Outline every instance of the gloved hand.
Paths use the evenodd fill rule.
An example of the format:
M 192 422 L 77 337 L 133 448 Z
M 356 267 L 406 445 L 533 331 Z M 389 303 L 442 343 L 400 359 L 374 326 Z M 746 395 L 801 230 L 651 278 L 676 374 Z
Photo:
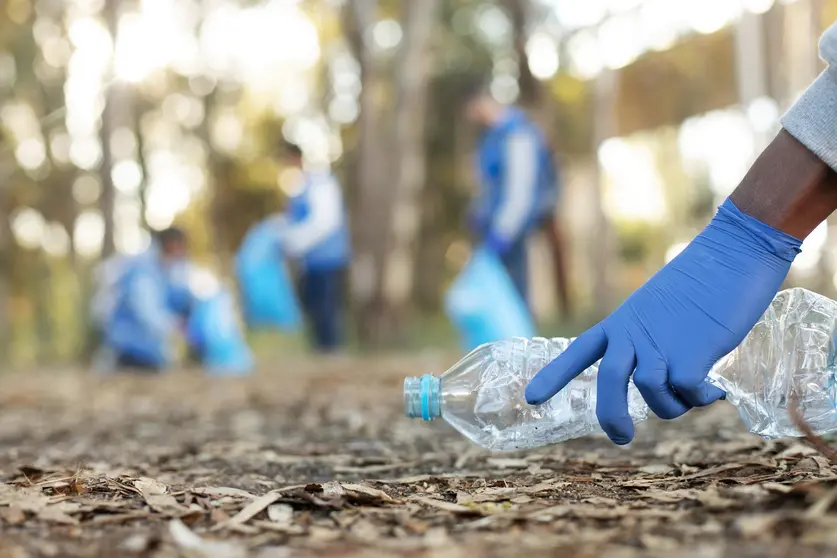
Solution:
M 744 214 L 728 199 L 708 226 L 687 248 L 639 289 L 610 316 L 583 334 L 561 355 L 535 376 L 526 389 L 526 400 L 531 404 L 542 404 L 562 389 L 575 377 L 602 357 L 598 378 L 597 415 L 600 425 L 614 443 L 624 445 L 634 438 L 634 426 L 628 411 L 627 390 L 632 372 L 635 385 L 653 412 L 662 419 L 672 419 L 682 415 L 693 407 L 706 406 L 724 396 L 723 391 L 704 381 L 708 373 L 717 361 L 737 347 L 764 313 L 779 289 L 802 242 Z

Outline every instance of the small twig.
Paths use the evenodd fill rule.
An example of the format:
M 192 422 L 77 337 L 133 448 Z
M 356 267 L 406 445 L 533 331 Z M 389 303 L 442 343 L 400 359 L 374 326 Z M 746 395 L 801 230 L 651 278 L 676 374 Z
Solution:
M 803 417 L 798 408 L 798 399 L 795 393 L 791 398 L 788 410 L 793 421 L 798 430 L 802 433 L 803 437 L 810 445 L 833 463 L 837 463 L 837 451 L 832 447 L 820 436 L 815 433 L 811 427 Z

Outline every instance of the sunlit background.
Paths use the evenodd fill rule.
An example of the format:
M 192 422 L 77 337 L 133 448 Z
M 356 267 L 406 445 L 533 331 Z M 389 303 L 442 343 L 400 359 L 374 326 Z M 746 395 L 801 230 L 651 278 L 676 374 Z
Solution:
M 399 71 L 399 61 L 414 34 L 402 0 L 7 0 L 0 5 L 0 217 L 9 225 L 0 230 L 0 348 L 13 363 L 73 361 L 83 354 L 86 310 L 94 264 L 114 251 L 135 254 L 149 246 L 149 231 L 178 222 L 191 232 L 199 259 L 228 276 L 231 256 L 248 226 L 281 207 L 297 182 L 278 162 L 277 146 L 282 136 L 302 145 L 309 166 L 334 168 L 350 201 L 355 234 L 354 304 L 363 307 L 363 293 L 388 288 L 365 269 L 364 252 L 376 253 L 374 223 L 385 238 L 394 225 L 373 215 L 390 209 L 367 201 L 376 197 L 364 161 L 379 161 L 377 185 L 394 184 L 402 157 L 387 139 L 397 132 L 398 98 L 409 72 Z M 562 225 L 570 241 L 571 290 L 577 311 L 568 319 L 555 304 L 549 271 L 532 258 L 538 318 L 550 332 L 575 330 L 604 313 L 674 255 L 696 234 L 779 128 L 780 115 L 821 69 L 814 40 L 837 15 L 837 2 L 830 0 L 442 0 L 426 51 L 429 70 L 418 86 L 428 93 L 422 188 L 412 201 L 411 254 L 403 290 L 410 293 L 400 344 L 431 345 L 448 338 L 440 308 L 441 295 L 470 250 L 462 216 L 475 184 L 471 170 L 474 133 L 460 119 L 452 96 L 465 76 L 492 75 L 491 92 L 503 103 L 520 103 L 534 115 L 556 147 L 563 173 Z M 837 287 L 837 244 L 829 243 L 831 228 L 825 223 L 809 237 L 790 279 L 832 295 Z M 532 254 L 542 254 L 543 242 L 534 240 Z M 363 137 L 364 128 L 380 137 Z

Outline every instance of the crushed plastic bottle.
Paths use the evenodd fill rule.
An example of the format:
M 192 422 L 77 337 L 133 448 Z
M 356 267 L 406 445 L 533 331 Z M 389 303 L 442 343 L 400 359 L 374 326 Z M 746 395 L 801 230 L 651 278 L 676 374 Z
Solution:
M 601 432 L 595 413 L 598 363 L 587 369 L 551 400 L 540 406 L 529 406 L 523 393 L 530 379 L 548 363 L 564 351 L 572 340 L 535 338 L 531 339 L 515 338 L 483 345 L 473 351 L 439 378 L 431 375 L 405 378 L 404 387 L 405 412 L 408 417 L 429 420 L 442 418 L 470 440 L 488 449 L 502 451 L 532 449 Z M 748 430 L 767 439 L 800 436 L 789 411 L 792 400 L 796 398 L 798 411 L 817 434 L 837 432 L 837 374 L 835 336 L 837 328 L 837 302 L 801 288 L 781 291 L 739 347 L 719 361 L 712 369 L 707 380 L 727 392 L 726 400 L 736 406 Z M 648 408 L 632 381 L 628 391 L 629 412 L 635 423 L 647 418 Z

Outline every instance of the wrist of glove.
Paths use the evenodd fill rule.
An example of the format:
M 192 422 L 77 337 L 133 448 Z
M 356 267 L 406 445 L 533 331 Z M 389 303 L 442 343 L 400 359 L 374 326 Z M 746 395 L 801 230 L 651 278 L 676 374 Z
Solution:
M 562 389 L 579 374 L 600 359 L 597 389 L 597 417 L 602 428 L 614 443 L 625 444 L 633 440 L 634 428 L 628 405 L 628 386 L 631 378 L 650 409 L 662 419 L 673 419 L 696 407 L 709 405 L 725 394 L 705 380 L 712 366 L 721 358 L 736 348 L 760 318 L 781 286 L 793 260 L 800 250 L 801 241 L 744 214 L 728 199 L 708 226 L 683 252 L 662 269 L 606 319 L 583 334 L 561 355 L 537 374 L 526 388 L 526 399 L 531 404 L 542 404 Z

